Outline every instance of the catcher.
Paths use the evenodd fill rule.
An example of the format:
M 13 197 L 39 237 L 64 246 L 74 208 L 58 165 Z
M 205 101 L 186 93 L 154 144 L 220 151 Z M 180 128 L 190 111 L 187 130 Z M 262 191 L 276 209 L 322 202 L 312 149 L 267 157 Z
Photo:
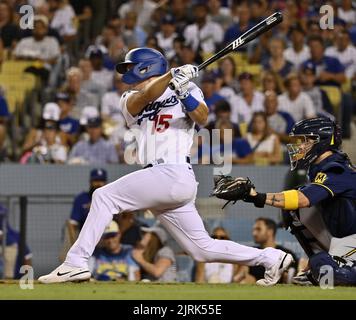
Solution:
M 334 285 L 356 285 L 356 169 L 352 164 L 348 156 L 341 151 L 341 134 L 340 129 L 332 120 L 323 117 L 303 120 L 295 124 L 290 135 L 291 142 L 287 146 L 292 170 L 299 169 L 308 169 L 308 175 L 310 182 L 296 190 L 288 190 L 278 193 L 257 193 L 254 186 L 248 178 L 235 178 L 228 176 L 216 176 L 214 189 L 212 195 L 222 199 L 235 202 L 239 200 L 252 203 L 258 208 L 262 208 L 267 205 L 282 209 L 282 214 L 284 225 L 296 238 L 303 248 L 309 258 L 309 270 L 294 278 L 294 283 L 303 284 L 318 284 L 322 276 L 321 267 L 327 265 L 334 270 Z

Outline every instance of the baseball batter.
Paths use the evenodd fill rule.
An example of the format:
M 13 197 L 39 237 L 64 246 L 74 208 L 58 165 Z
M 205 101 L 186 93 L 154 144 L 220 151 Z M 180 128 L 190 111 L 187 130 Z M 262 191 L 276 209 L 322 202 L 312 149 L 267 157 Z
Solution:
M 125 57 L 125 61 L 117 65 L 117 71 L 123 74 L 122 82 L 132 85 L 132 89 L 124 93 L 120 101 L 120 107 L 128 125 L 135 134 L 138 148 L 137 153 L 138 161 L 143 165 L 143 169 L 127 175 L 95 191 L 93 195 L 89 214 L 77 240 L 67 254 L 65 262 L 51 273 L 38 279 L 43 283 L 50 283 L 87 280 L 91 276 L 88 266 L 88 261 L 101 237 L 106 226 L 110 223 L 114 214 L 130 211 L 150 209 L 161 223 L 183 249 L 197 261 L 236 263 L 247 265 L 261 265 L 266 268 L 265 279 L 260 280 L 258 284 L 267 286 L 276 284 L 293 259 L 288 253 L 272 248 L 258 249 L 241 245 L 231 241 L 212 239 L 205 229 L 202 220 L 195 207 L 195 199 L 197 191 L 197 182 L 190 163 L 189 152 L 193 142 L 194 124 L 205 125 L 208 117 L 208 111 L 201 90 L 189 80 L 198 76 L 198 68 L 192 65 L 187 65 L 167 71 L 167 61 L 160 52 L 149 48 L 138 48 L 130 51 Z

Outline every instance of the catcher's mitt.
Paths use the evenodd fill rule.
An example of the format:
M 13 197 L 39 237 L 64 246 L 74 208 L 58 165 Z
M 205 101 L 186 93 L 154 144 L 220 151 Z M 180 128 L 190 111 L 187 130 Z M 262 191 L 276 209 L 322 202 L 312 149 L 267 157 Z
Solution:
M 232 201 L 236 202 L 236 201 L 245 199 L 249 196 L 251 189 L 255 187 L 249 178 L 235 178 L 230 176 L 222 175 L 214 176 L 214 188 L 210 196 L 215 196 L 220 199 L 223 199 L 228 201 L 223 207 L 223 208 Z

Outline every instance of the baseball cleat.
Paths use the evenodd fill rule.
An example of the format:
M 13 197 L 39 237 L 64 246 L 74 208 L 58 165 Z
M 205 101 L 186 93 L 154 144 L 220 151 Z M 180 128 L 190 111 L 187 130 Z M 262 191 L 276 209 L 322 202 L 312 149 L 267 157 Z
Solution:
M 318 285 L 318 284 L 314 279 L 310 270 L 305 272 L 301 273 L 292 278 L 292 282 L 293 284 L 298 285 L 307 286 Z
M 77 282 L 89 280 L 91 276 L 91 274 L 88 268 L 84 268 L 72 267 L 65 264 L 62 264 L 57 268 L 49 274 L 39 277 L 38 281 L 45 284 L 55 283 L 70 282 Z
M 271 286 L 277 284 L 283 274 L 294 260 L 291 254 L 285 253 L 283 252 L 280 256 L 276 264 L 271 267 L 272 268 L 266 269 L 265 274 L 264 273 L 265 278 L 257 281 L 256 284 L 260 286 Z

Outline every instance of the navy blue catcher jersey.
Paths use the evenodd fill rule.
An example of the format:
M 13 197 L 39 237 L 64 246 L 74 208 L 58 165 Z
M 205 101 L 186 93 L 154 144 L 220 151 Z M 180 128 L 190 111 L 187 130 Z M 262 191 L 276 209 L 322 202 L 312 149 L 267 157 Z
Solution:
M 310 200 L 310 206 L 315 206 L 319 209 L 330 232 L 335 237 L 344 237 L 356 233 L 356 170 L 352 165 L 345 154 L 340 152 L 336 152 L 319 163 L 311 165 L 308 174 L 311 183 L 303 187 L 299 190 Z

